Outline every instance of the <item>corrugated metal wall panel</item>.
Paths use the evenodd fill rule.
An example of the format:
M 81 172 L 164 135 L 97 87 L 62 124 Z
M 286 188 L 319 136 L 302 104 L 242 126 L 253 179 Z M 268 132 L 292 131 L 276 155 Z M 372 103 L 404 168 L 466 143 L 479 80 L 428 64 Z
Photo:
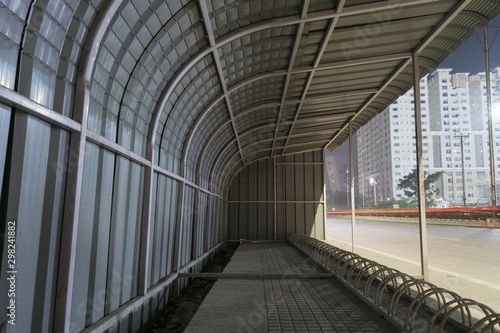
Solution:
M 151 240 L 150 245 L 152 266 L 150 266 L 151 274 L 151 280 L 149 286 L 154 284 L 164 277 L 173 272 L 173 262 L 175 239 L 176 209 L 178 202 L 177 198 L 179 182 L 163 175 L 154 175 L 157 179 L 156 190 L 156 198 L 154 208 L 155 213 L 152 227 L 150 229 Z
M 229 209 L 229 226 L 228 239 L 234 240 L 241 239 L 259 240 L 270 239 L 274 239 L 274 203 L 248 203 L 240 202 L 238 203 L 231 203 L 228 205 Z
M 144 170 L 141 166 L 123 157 L 117 157 L 115 161 L 115 175 L 113 193 L 113 208 L 111 221 L 110 238 L 110 248 L 108 266 L 107 285 L 110 291 L 119 290 L 120 292 L 112 292 L 109 296 L 109 302 L 106 303 L 106 311 L 110 312 L 137 295 L 139 250 L 141 230 L 139 221 L 142 214 L 142 205 Z
M 323 151 L 317 151 L 308 153 L 286 156 L 275 159 L 271 158 L 248 165 L 234 178 L 228 192 L 228 239 L 245 239 L 260 240 L 286 239 L 291 233 L 301 233 L 324 240 L 324 188 Z
M 54 310 L 57 268 L 58 264 L 60 235 L 62 224 L 62 214 L 64 202 L 64 193 L 68 156 L 69 133 L 34 117 L 21 113 L 16 113 L 12 129 L 12 153 L 10 159 L 10 167 L 5 169 L 3 188 L 2 207 L 1 215 L 6 237 L 8 232 L 15 232 L 15 263 L 9 262 L 7 258 L 10 243 L 5 240 L 3 244 L 0 279 L 6 281 L 9 271 L 14 270 L 7 264 L 15 264 L 15 271 L 23 273 L 16 275 L 16 314 L 22 314 L 16 322 L 15 329 L 21 332 L 37 331 L 42 332 L 52 332 L 52 318 Z M 0 307 L 7 308 L 9 283 L 0 283 Z M 6 128 L 11 126 L 7 121 L 11 112 L 4 108 L 1 127 Z M 0 321 L 5 322 L 7 311 L 3 311 Z M 8 135 L 9 131 L 0 134 L 1 138 Z M 3 157 L 0 164 L 5 164 L 5 154 Z
M 164 234 L 169 231 L 167 226 L 168 220 L 166 215 L 170 206 L 169 196 L 167 195 L 168 191 L 167 187 L 170 187 L 171 180 L 164 176 L 155 174 L 156 184 L 153 185 L 156 190 L 156 199 L 154 203 L 154 219 L 150 228 L 150 240 L 151 254 L 150 256 L 152 264 L 149 269 L 151 270 L 151 277 L 150 286 L 156 282 L 162 277 L 166 270 L 162 265 L 168 261 L 163 258 L 163 253 L 162 249 L 167 249 L 168 247 L 164 239 L 164 235 L 168 240 L 168 235 Z
M 112 202 L 114 170 L 115 156 L 114 154 L 91 143 L 86 143 L 86 154 L 82 195 L 82 208 L 80 212 L 80 218 L 88 223 L 79 223 L 75 272 L 75 287 L 73 293 L 74 300 L 72 309 L 71 322 L 72 329 L 77 330 L 82 329 L 105 315 L 105 308 L 107 289 L 107 268 L 109 253 L 109 242 L 110 224 L 112 209 Z
M 229 218 L 228 209 L 229 205 L 221 199 L 218 200 L 219 204 L 219 214 L 221 221 L 220 225 L 218 223 L 219 228 L 218 233 L 218 243 L 222 240 L 227 239 L 228 231 Z
M 196 222 L 196 230 L 193 231 L 195 235 L 195 241 L 194 245 L 196 250 L 193 259 L 195 259 L 203 254 L 205 246 L 205 235 L 207 231 L 207 215 L 209 214 L 208 195 L 207 193 L 198 190 L 198 197 L 197 206 L 195 209 L 195 214 L 194 218 Z
M 179 266 L 182 266 L 188 263 L 191 259 L 193 235 L 193 214 L 195 195 L 195 189 L 188 186 L 183 186 L 185 187 L 184 191 L 183 216 L 182 220 L 181 241 L 180 248 L 178 249 L 180 252 L 180 259 Z
M 324 216 L 323 211 L 324 207 L 324 203 L 277 203 L 277 239 L 287 239 L 292 233 L 298 233 L 319 239 L 324 239 Z

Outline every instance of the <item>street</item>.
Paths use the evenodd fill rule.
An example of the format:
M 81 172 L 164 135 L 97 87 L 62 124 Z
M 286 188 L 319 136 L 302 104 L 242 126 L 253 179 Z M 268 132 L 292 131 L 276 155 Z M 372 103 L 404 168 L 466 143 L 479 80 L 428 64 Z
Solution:
M 463 297 L 473 299 L 492 307 L 496 312 L 500 312 L 500 229 L 477 228 L 456 226 L 433 225 L 427 224 L 429 282 L 455 292 Z M 409 274 L 421 276 L 421 266 L 418 223 L 406 222 L 397 223 L 394 219 L 389 220 L 362 218 L 355 217 L 355 235 L 356 253 L 364 257 Z M 351 230 L 351 220 L 347 217 L 327 217 L 326 224 L 326 242 L 345 250 L 352 251 Z

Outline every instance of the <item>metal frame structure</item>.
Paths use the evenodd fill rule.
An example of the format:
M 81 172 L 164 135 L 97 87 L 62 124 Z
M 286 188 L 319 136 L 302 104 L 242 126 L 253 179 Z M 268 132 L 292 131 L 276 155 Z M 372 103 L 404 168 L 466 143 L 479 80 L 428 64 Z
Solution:
M 325 190 L 319 157 L 324 149 L 334 149 L 413 84 L 410 65 L 418 55 L 423 61 L 415 75 L 427 72 L 478 28 L 500 11 L 500 4 L 493 0 L 454 0 L 346 1 L 306 0 L 289 3 L 249 0 L 247 9 L 238 9 L 231 0 L 189 2 L 128 0 L 59 2 L 55 0 L 39 0 L 28 2 L 0 1 L 0 17 L 7 22 L 1 31 L 0 101 L 10 117 L 9 133 L 0 135 L 7 140 L 7 154 L 0 161 L 6 184 L 0 183 L 2 219 L 18 219 L 20 207 L 42 202 L 38 211 L 28 211 L 36 226 L 49 226 L 55 235 L 44 243 L 32 242 L 25 230 L 19 236 L 19 246 L 28 259 L 39 253 L 50 253 L 50 262 L 57 262 L 55 272 L 47 265 L 28 269 L 24 277 L 35 288 L 46 280 L 54 285 L 55 295 L 44 295 L 44 311 L 21 323 L 27 331 L 43 317 L 43 331 L 71 332 L 74 320 L 79 331 L 127 329 L 128 318 L 171 285 L 180 272 L 199 270 L 200 264 L 228 235 L 232 205 L 271 204 L 272 239 L 281 239 L 284 234 L 278 211 L 284 202 L 312 214 L 305 205 L 315 205 L 314 227 L 317 237 L 324 236 Z M 52 176 L 49 156 L 44 156 L 44 166 L 29 157 L 29 146 L 13 153 L 14 141 L 32 134 L 18 123 L 21 118 L 40 124 L 46 139 L 54 129 L 70 136 L 69 143 L 48 141 L 47 153 L 59 145 L 63 167 L 62 196 L 46 199 L 26 191 L 15 198 L 11 194 L 25 179 L 17 179 L 26 172 L 37 176 L 36 187 L 50 194 Z M 112 259 L 118 255 L 134 273 L 134 284 L 106 296 L 105 309 L 95 311 L 95 286 L 84 286 L 87 295 L 80 294 L 76 284 L 80 260 L 90 266 L 100 254 Z M 272 164 L 272 194 L 265 200 L 240 200 L 230 197 L 230 188 L 240 175 L 264 160 Z M 86 212 L 82 205 L 94 199 L 85 184 L 89 177 L 100 185 L 106 182 L 111 197 L 101 198 L 95 211 Z M 297 185 L 287 200 L 280 199 L 284 186 L 277 183 L 287 175 L 276 170 L 285 164 L 293 164 Z M 108 286 L 116 284 L 111 266 L 93 271 Z M 390 48 L 385 39 L 409 37 L 409 43 Z M 108 239 L 100 240 L 96 227 L 103 221 L 109 228 Z M 159 194 L 160 181 L 170 182 L 171 192 Z M 306 232 L 307 218 L 297 219 L 295 228 Z M 173 244 L 157 244 L 156 233 L 173 240 Z M 368 41 L 356 39 L 358 30 L 369 31 Z M 272 109 L 265 123 L 254 117 Z M 171 198 L 168 218 L 159 213 Z M 159 258 L 169 262 L 158 269 L 152 262 Z M 313 183 L 305 199 L 299 191 Z M 89 155 L 93 147 L 107 158 Z M 165 259 L 162 254 L 166 245 L 173 247 Z M 82 303 L 88 313 L 74 314 Z M 140 321 L 148 321 L 152 315 L 146 313 Z M 240 189 L 240 194 L 248 194 L 253 189 Z M 124 280 L 127 271 L 118 273 Z M 98 210 L 105 205 L 106 214 Z M 91 171 L 88 162 L 97 167 Z M 268 136 L 257 136 L 262 131 Z

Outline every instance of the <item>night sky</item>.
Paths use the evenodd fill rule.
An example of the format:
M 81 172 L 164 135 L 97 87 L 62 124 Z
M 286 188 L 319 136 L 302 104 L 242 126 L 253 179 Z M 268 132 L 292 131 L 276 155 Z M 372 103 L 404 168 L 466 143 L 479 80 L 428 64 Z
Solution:
M 457 72 L 463 72 L 473 74 L 485 71 L 484 35 L 484 29 L 479 29 L 447 58 L 442 62 L 440 67 L 444 67 L 453 68 L 452 73 Z M 492 27 L 491 25 L 500 25 L 500 14 L 489 23 L 488 33 L 490 49 L 490 68 L 500 66 L 500 27 Z

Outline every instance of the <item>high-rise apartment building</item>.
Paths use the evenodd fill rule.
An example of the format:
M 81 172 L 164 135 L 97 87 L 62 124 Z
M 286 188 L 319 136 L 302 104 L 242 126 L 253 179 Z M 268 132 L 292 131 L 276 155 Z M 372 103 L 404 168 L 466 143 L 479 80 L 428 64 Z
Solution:
M 460 204 L 464 202 L 463 195 L 469 203 L 485 199 L 483 194 L 479 195 L 477 186 L 472 185 L 478 183 L 478 179 L 484 179 L 488 171 L 488 166 L 485 162 L 487 155 L 487 128 L 484 123 L 483 110 L 481 106 L 481 95 L 482 89 L 475 90 L 475 86 L 467 73 L 449 74 L 453 69 L 439 69 L 429 74 L 430 108 L 431 131 L 430 146 L 430 172 L 444 171 L 443 176 L 435 185 L 441 190 L 439 196 L 448 202 Z M 462 162 L 464 167 L 462 172 Z
M 420 95 L 421 99 L 424 163 L 424 170 L 429 173 L 443 171 L 443 176 L 435 185 L 440 191 L 437 198 L 451 205 L 463 204 L 463 194 L 467 205 L 479 205 L 488 204 L 491 198 L 489 150 L 489 136 L 485 73 L 470 75 L 466 73 L 451 73 L 451 68 L 442 68 L 434 71 L 421 80 Z M 405 194 L 397 187 L 400 179 L 416 167 L 416 148 L 414 114 L 413 88 L 357 132 L 359 172 L 359 192 L 371 202 L 392 198 L 401 199 Z M 500 180 L 500 67 L 491 70 L 493 127 L 496 178 Z
M 393 198 L 401 198 L 405 195 L 402 190 L 397 187 L 399 179 L 411 172 L 416 166 L 416 147 L 414 109 L 414 91 L 411 89 L 395 101 L 385 110 L 375 117 L 357 132 L 357 152 L 359 179 L 359 191 L 365 201 L 374 203 Z M 424 140 L 427 139 L 428 124 L 428 94 L 427 81 L 425 77 L 420 81 L 420 89 L 422 120 L 422 125 L 424 133 Z M 423 142 L 426 150 L 427 143 Z

